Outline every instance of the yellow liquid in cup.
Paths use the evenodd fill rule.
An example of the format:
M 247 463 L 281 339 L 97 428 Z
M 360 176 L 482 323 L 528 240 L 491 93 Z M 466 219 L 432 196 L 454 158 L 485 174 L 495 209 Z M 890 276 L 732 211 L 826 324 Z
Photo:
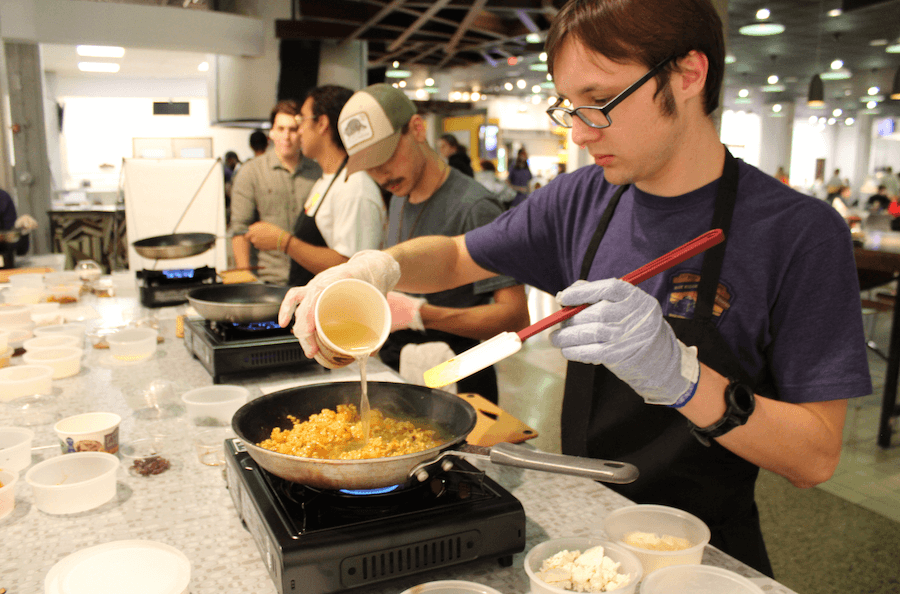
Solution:
M 334 345 L 345 351 L 356 354 L 369 354 L 378 346 L 379 336 L 372 328 L 353 320 L 338 320 L 323 323 L 320 329 Z

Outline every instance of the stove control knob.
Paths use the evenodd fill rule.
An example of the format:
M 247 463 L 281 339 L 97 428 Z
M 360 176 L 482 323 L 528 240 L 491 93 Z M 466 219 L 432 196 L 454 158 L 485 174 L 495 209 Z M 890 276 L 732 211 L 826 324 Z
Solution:
M 429 475 L 427 471 L 423 469 L 419 470 L 416 474 L 416 479 L 420 482 L 424 482 L 428 479 Z
M 441 467 L 444 472 L 448 472 L 452 469 L 454 465 L 453 461 L 449 459 L 445 459 L 442 463 Z

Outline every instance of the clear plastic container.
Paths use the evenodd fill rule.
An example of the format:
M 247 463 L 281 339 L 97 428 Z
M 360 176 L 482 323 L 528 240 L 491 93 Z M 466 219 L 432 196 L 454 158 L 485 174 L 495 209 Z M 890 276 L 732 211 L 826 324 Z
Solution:
M 136 361 L 148 358 L 156 352 L 158 331 L 152 328 L 126 328 L 106 337 L 112 357 L 121 361 Z
M 595 537 L 565 537 L 546 541 L 532 548 L 527 554 L 524 560 L 524 567 L 530 581 L 532 594 L 569 594 L 573 590 L 567 590 L 544 582 L 538 575 L 545 560 L 564 550 L 584 552 L 599 545 L 604 547 L 604 556 L 609 557 L 612 561 L 620 563 L 618 572 L 630 575 L 628 583 L 621 587 L 610 591 L 619 594 L 633 594 L 643 575 L 641 563 L 633 554 L 620 545 Z
M 232 418 L 235 412 L 249 400 L 250 391 L 246 388 L 241 386 L 221 384 L 190 390 L 181 396 L 186 408 L 189 420 L 195 425 L 204 426 L 230 426 Z
M 61 379 L 75 375 L 80 372 L 83 349 L 72 346 L 58 346 L 60 347 L 46 348 L 28 351 L 22 356 L 24 361 L 28 364 L 41 365 L 49 365 L 54 371 L 51 379 Z
M 31 487 L 35 505 L 39 510 L 49 514 L 68 514 L 81 512 L 96 508 L 112 499 L 116 493 L 116 472 L 120 464 L 116 456 L 102 452 L 80 452 L 67 455 L 54 457 L 37 464 L 26 473 L 25 480 Z
M 79 347 L 83 343 L 77 336 L 70 334 L 59 333 L 55 335 L 45 335 L 32 338 L 25 341 L 23 345 L 26 351 L 33 351 L 41 349 L 54 348 L 66 346 L 71 347 Z
M 52 382 L 53 368 L 46 365 L 16 365 L 0 369 L 0 401 L 9 401 L 24 396 L 39 394 L 50 394 L 52 390 Z
M 701 565 L 685 565 L 681 566 L 670 566 L 662 568 L 645 578 L 641 586 L 641 594 L 763 594 L 763 590 L 748 579 L 733 572 L 721 568 Z
M 603 528 L 609 538 L 631 552 L 640 559 L 646 576 L 665 566 L 701 563 L 703 552 L 710 539 L 710 530 L 703 521 L 688 512 L 668 506 L 646 504 L 628 506 L 612 511 L 604 518 Z M 690 546 L 684 550 L 667 551 L 653 550 L 629 544 L 627 540 L 633 540 L 634 533 L 654 534 L 661 538 L 668 536 L 686 540 Z
M 0 427 L 0 469 L 16 472 L 22 471 L 30 465 L 32 457 L 31 450 L 35 432 L 24 428 L 16 427 Z
M 15 327 L 30 324 L 32 323 L 30 309 L 27 305 L 21 304 L 0 304 L 0 327 L 7 329 L 12 326 Z
M 6 408 L 12 421 L 16 426 L 23 427 L 46 425 L 54 423 L 59 419 L 59 414 L 57 398 L 54 394 L 34 394 L 13 399 L 6 403 Z
M 65 323 L 63 324 L 59 324 L 36 327 L 34 330 L 34 336 L 41 336 L 59 333 L 71 334 L 78 337 L 83 340 L 86 331 L 86 327 L 84 324 L 76 323 Z

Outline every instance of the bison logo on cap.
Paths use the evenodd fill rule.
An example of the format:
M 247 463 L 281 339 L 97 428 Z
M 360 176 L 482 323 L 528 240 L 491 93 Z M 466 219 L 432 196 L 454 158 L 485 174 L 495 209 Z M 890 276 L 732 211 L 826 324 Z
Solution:
M 374 135 L 372 128 L 367 116 L 364 112 L 360 112 L 349 117 L 341 125 L 341 134 L 344 145 L 349 152 L 356 146 L 372 138 Z

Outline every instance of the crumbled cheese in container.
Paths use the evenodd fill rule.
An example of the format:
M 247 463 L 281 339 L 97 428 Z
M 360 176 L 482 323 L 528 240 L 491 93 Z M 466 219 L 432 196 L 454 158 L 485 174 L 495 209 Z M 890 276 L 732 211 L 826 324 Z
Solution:
M 613 560 L 605 555 L 604 547 L 598 546 L 586 550 L 583 554 L 579 551 L 562 551 L 543 561 L 538 577 L 547 584 L 575 592 L 606 592 L 615 590 L 628 584 L 631 578 L 630 574 L 619 573 L 620 563 Z
M 626 535 L 623 540 L 626 544 L 636 547 L 648 550 L 668 552 L 686 550 L 692 546 L 690 541 L 684 538 L 669 535 L 665 535 L 660 536 L 654 533 L 640 532 L 633 532 Z

